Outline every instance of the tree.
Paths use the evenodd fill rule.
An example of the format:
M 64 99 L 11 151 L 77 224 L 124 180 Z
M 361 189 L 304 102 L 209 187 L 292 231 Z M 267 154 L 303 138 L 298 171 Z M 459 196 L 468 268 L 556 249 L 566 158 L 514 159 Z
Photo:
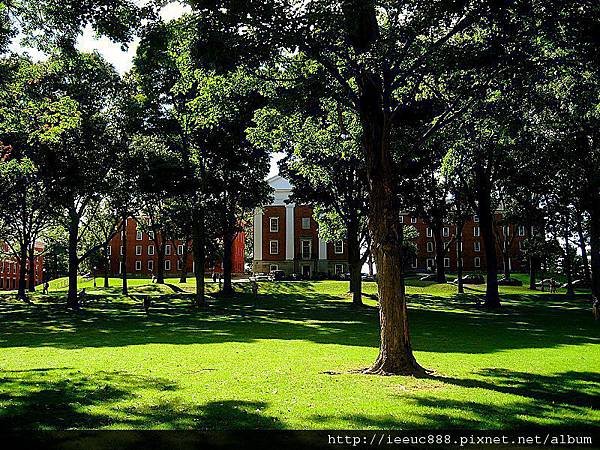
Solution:
M 328 241 L 345 239 L 348 247 L 348 261 L 350 276 L 350 290 L 354 305 L 362 305 L 361 269 L 369 254 L 369 236 L 366 218 L 368 200 L 365 168 L 361 153 L 361 132 L 357 117 L 352 111 L 344 110 L 340 104 L 330 99 L 323 99 L 321 103 L 319 115 L 307 115 L 301 112 L 286 115 L 268 107 L 257 114 L 257 127 L 249 129 L 250 138 L 257 145 L 266 146 L 273 152 L 286 151 L 287 157 L 280 162 L 280 173 L 291 181 L 293 188 L 291 201 L 313 205 L 315 218 L 318 223 L 320 237 Z

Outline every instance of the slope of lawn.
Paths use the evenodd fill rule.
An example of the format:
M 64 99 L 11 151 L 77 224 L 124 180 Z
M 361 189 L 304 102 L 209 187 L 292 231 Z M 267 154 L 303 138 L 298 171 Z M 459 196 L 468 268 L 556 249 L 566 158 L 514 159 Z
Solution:
M 79 314 L 64 310 L 64 287 L 54 282 L 50 296 L 35 295 L 33 306 L 22 304 L 6 295 L 0 297 L 0 426 L 14 428 L 58 429 L 117 428 L 185 428 L 208 429 L 255 428 L 510 428 L 535 426 L 588 427 L 600 421 L 600 324 L 594 322 L 585 296 L 567 300 L 563 295 L 535 294 L 523 288 L 503 288 L 503 309 L 495 313 L 475 308 L 474 296 L 482 293 L 485 286 L 468 286 L 467 295 L 456 297 L 453 286 L 414 281 L 409 283 L 411 332 L 416 355 L 421 364 L 435 372 L 429 378 L 367 376 L 355 372 L 373 362 L 378 352 L 378 321 L 374 283 L 365 283 L 366 307 L 357 309 L 350 305 L 345 282 L 317 282 L 262 283 L 257 300 L 247 292 L 246 284 L 236 284 L 237 295 L 232 299 L 212 298 L 208 309 L 196 312 L 188 307 L 193 286 L 168 279 L 167 286 L 150 285 L 147 280 L 132 280 L 130 297 L 121 297 L 116 278 L 109 289 L 93 289 L 90 281 L 84 281 L 91 301 Z M 149 294 L 154 301 L 147 315 L 141 306 L 141 297 Z

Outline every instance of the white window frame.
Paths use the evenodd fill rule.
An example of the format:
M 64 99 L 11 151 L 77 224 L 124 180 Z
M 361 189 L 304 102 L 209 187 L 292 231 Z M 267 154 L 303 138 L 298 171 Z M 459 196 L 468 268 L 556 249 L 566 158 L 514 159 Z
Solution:
M 480 227 L 478 226 L 474 226 L 473 231 L 473 236 L 476 237 L 480 237 Z
M 142 269 L 142 261 L 140 260 L 136 260 L 135 263 L 135 270 L 137 271 L 141 271 Z
M 525 226 L 521 225 L 519 225 L 518 228 L 518 236 L 522 237 L 525 236 Z
M 148 255 L 153 256 L 155 253 L 155 246 L 153 245 L 149 245 L 147 249 Z
M 301 239 L 301 256 L 303 260 L 307 260 L 311 259 L 312 253 L 312 239 Z M 308 243 L 308 254 L 305 254 L 305 244 Z
M 279 217 L 269 217 L 269 228 L 270 232 L 274 233 L 279 232 Z M 274 225 L 275 223 L 275 227 Z
M 433 237 L 433 232 L 432 228 L 428 227 L 426 229 L 426 236 L 430 238 Z
M 476 268 L 480 268 L 481 266 L 481 258 L 479 257 L 475 257 L 474 260 L 474 267 Z
M 310 230 L 311 226 L 311 224 L 310 217 L 303 217 L 301 226 L 303 230 Z
M 148 236 L 150 240 L 154 240 L 155 236 L 154 231 L 149 231 L 148 234 Z
M 135 250 L 136 257 L 137 256 L 141 256 L 142 254 L 142 246 L 140 245 L 136 245 Z
M 143 235 L 142 231 L 138 230 L 136 232 L 136 240 L 140 241 L 141 240 L 143 239 Z
M 443 227 L 443 237 L 449 237 L 450 235 L 450 228 L 448 227 Z
M 269 271 L 271 272 L 279 270 L 279 266 L 276 264 L 270 264 L 269 267 Z
M 343 240 L 339 240 L 334 242 L 334 253 L 339 255 L 344 253 L 344 244 Z M 338 250 L 338 246 L 339 244 L 339 248 Z
M 165 260 L 164 263 L 164 270 L 166 271 L 170 271 L 171 269 L 171 261 L 169 260 Z
M 399 219 L 400 223 L 404 223 L 404 216 L 402 215 L 400 215 Z
M 179 258 L 177 261 L 177 270 L 180 271 L 183 269 L 183 263 Z
M 427 258 L 426 261 L 426 267 L 429 268 L 433 267 L 435 265 L 435 261 L 434 258 Z
M 446 268 L 450 268 L 450 259 L 449 257 L 445 257 L 444 260 L 444 267 Z
M 123 256 L 124 254 L 124 247 L 122 244 L 120 247 L 120 255 Z
M 184 245 L 180 244 L 179 246 L 178 244 L 177 253 L 179 255 L 183 255 L 184 251 Z
M 479 217 L 478 215 L 474 215 L 473 218 L 473 222 L 477 222 L 475 223 L 479 222 Z
M 474 241 L 473 244 L 474 252 L 480 252 L 481 250 L 481 242 L 479 241 Z
M 166 244 L 165 247 L 165 256 L 171 256 L 172 253 L 172 249 L 170 244 Z
M 272 255 L 278 255 L 279 253 L 279 241 L 277 240 L 270 240 L 269 243 L 269 253 Z M 273 251 L 273 246 L 275 243 L 275 251 Z
M 105 256 L 111 256 L 112 254 L 112 248 L 109 244 L 109 246 L 107 246 L 107 255 Z
M 417 217 L 411 217 L 411 223 L 413 224 L 417 223 Z
M 427 252 L 429 253 L 433 253 L 434 249 L 434 247 L 433 242 L 429 241 L 431 242 L 427 242 Z
M 149 271 L 153 271 L 154 269 L 154 261 L 152 260 L 148 260 L 147 264 L 147 268 Z
M 334 267 L 335 273 L 336 275 L 340 275 L 344 273 L 344 264 L 335 264 L 335 269 Z M 339 267 L 339 271 L 338 269 Z
M 412 262 L 411 266 L 413 269 L 417 268 L 418 264 L 418 258 L 416 257 L 414 257 Z

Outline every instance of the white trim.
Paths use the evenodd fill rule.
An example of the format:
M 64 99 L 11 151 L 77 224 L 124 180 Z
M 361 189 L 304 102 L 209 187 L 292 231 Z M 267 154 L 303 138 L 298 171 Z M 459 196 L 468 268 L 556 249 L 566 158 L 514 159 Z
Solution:
M 324 240 L 320 238 L 319 239 L 319 259 L 322 260 L 326 260 L 327 258 L 327 242 Z
M 142 261 L 140 260 L 136 260 L 135 263 L 135 270 L 137 271 L 141 271 L 142 269 Z
M 342 240 L 337 240 L 339 241 L 334 241 L 333 245 L 334 247 L 334 253 L 339 255 L 344 253 L 344 241 Z M 338 247 L 336 246 L 339 244 L 341 244 L 341 251 L 338 251 Z
M 295 236 L 295 222 L 294 218 L 295 214 L 295 204 L 287 204 L 286 207 L 286 233 L 285 252 L 286 260 L 294 260 L 295 240 L 294 242 Z
M 269 232 L 274 233 L 280 232 L 279 231 L 279 217 L 269 217 Z
M 479 268 L 481 267 L 481 261 L 480 257 L 475 257 L 474 260 L 474 267 Z
M 263 213 L 261 209 L 257 208 L 254 214 L 254 260 L 262 260 L 263 256 L 263 251 L 262 247 L 263 243 Z

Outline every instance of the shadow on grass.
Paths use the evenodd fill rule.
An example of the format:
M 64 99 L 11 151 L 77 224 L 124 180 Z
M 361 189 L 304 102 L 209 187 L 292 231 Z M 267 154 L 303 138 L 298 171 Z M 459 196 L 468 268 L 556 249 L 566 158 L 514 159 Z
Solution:
M 100 372 L 84 375 L 77 371 L 67 368 L 47 368 L 20 371 L 5 371 L 0 374 L 0 404 L 4 406 L 0 411 L 0 429 L 53 429 L 117 427 L 122 428 L 154 428 L 158 427 L 196 429 L 282 429 L 282 424 L 277 419 L 260 413 L 268 406 L 263 402 L 253 402 L 233 400 L 214 401 L 201 405 L 184 404 L 175 397 L 167 403 L 159 393 L 167 391 L 177 391 L 176 383 L 161 378 L 140 376 L 121 372 Z M 136 391 L 152 391 L 160 400 L 150 404 L 138 403 Z
M 377 348 L 380 342 L 377 307 L 352 308 L 350 302 L 337 296 L 315 292 L 313 284 L 306 282 L 261 285 L 261 292 L 256 299 L 252 294 L 241 292 L 231 299 L 213 298 L 206 309 L 191 309 L 191 294 L 180 293 L 151 295 L 152 302 L 148 315 L 144 311 L 140 295 L 132 294 L 130 298 L 115 297 L 106 302 L 106 296 L 90 294 L 89 306 L 78 313 L 66 311 L 62 297 L 45 297 L 33 307 L 17 302 L 0 302 L 0 315 L 3 324 L 0 330 L 0 347 L 28 347 L 51 346 L 65 348 L 106 347 L 154 343 L 181 344 L 235 342 L 253 342 L 260 339 L 303 340 L 319 343 Z M 531 295 L 505 296 L 505 308 L 492 312 L 476 308 L 468 296 L 448 298 L 425 295 L 410 296 L 410 319 L 413 348 L 418 351 L 453 353 L 490 353 L 506 349 L 527 348 L 545 348 L 571 344 L 600 343 L 599 333 L 583 299 L 565 301 L 563 297 Z

